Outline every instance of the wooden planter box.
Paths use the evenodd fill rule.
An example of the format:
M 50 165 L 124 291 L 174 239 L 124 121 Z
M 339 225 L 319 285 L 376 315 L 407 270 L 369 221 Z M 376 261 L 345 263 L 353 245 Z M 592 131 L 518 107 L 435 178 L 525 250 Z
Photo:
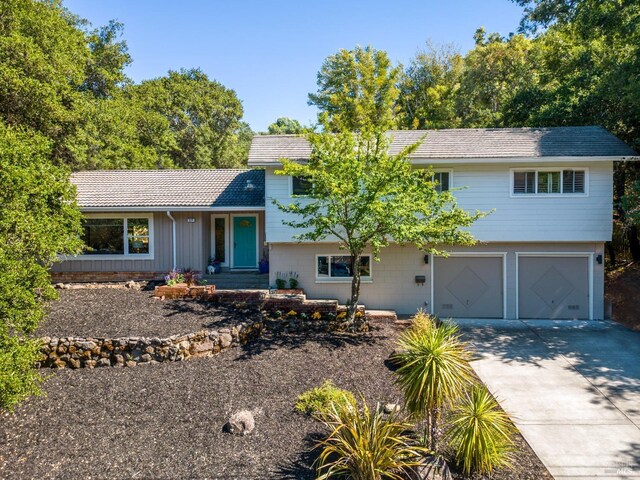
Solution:
M 167 299 L 177 299 L 190 297 L 191 298 L 195 298 L 207 295 L 213 293 L 215 290 L 215 285 L 193 286 L 189 286 L 185 283 L 173 285 L 164 285 L 155 287 L 154 296 L 159 298 L 163 297 Z
M 302 289 L 275 289 L 272 293 L 283 295 L 300 295 L 304 294 L 304 290 Z

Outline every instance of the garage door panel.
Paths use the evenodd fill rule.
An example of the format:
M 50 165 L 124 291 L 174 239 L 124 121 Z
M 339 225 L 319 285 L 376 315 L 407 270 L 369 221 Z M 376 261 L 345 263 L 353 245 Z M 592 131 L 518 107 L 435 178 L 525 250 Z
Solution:
M 447 258 L 438 257 L 434 259 L 434 312 L 442 318 L 503 318 L 503 257 L 473 257 L 451 256 Z
M 518 305 L 519 317 L 525 319 L 589 319 L 589 282 L 588 257 L 536 256 L 529 257 L 521 256 L 518 260 Z

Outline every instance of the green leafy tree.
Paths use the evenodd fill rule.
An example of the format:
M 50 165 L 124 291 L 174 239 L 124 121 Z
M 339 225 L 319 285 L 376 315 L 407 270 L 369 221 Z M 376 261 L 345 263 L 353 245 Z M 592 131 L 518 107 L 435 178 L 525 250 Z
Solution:
M 429 41 L 426 48 L 418 52 L 402 75 L 399 85 L 400 93 L 398 99 L 399 115 L 399 127 L 409 129 L 430 129 L 453 128 L 459 126 L 460 122 L 456 109 L 456 100 L 460 86 L 461 77 L 463 72 L 463 58 L 455 47 L 451 45 L 437 47 Z
M 75 190 L 70 183 L 68 170 L 51 163 L 51 143 L 38 134 L 24 132 L 0 122 L 0 242 L 0 360 L 0 407 L 9 408 L 26 396 L 39 393 L 40 376 L 34 370 L 34 363 L 38 360 L 39 342 L 27 335 L 35 330 L 43 317 L 45 302 L 56 297 L 49 276 L 49 266 L 58 259 L 58 254 L 71 254 L 80 252 L 80 213 L 75 202 Z
M 0 118 L 8 125 L 28 127 L 52 140 L 53 144 L 53 155 L 61 162 L 68 162 L 70 155 L 65 140 L 76 130 L 79 116 L 76 106 L 82 97 L 80 90 L 85 80 L 85 74 L 90 55 L 84 33 L 73 25 L 72 19 L 63 10 L 59 1 L 43 2 L 32 0 L 7 0 L 0 3 Z
M 306 134 L 312 149 L 309 162 L 304 164 L 282 158 L 283 168 L 276 174 L 306 177 L 311 185 L 308 197 L 287 205 L 276 201 L 276 205 L 283 211 L 293 215 L 286 224 L 300 231 L 296 236 L 299 240 L 318 241 L 335 240 L 340 248 L 349 252 L 353 260 L 351 294 L 348 303 L 348 321 L 354 324 L 357 304 L 360 295 L 362 256 L 369 249 L 377 261 L 381 249 L 389 245 L 392 240 L 400 244 L 414 244 L 423 251 L 438 252 L 436 246 L 446 244 L 471 244 L 475 241 L 469 232 L 460 230 L 481 217 L 481 213 L 470 214 L 456 206 L 455 199 L 450 192 L 438 193 L 430 171 L 412 168 L 407 156 L 417 148 L 419 144 L 411 145 L 395 155 L 388 154 L 390 139 L 386 130 L 393 121 L 395 101 L 379 100 L 384 96 L 390 100 L 396 95 L 385 87 L 378 94 L 379 76 L 368 77 L 373 87 L 364 79 L 360 88 L 376 98 L 376 102 L 353 103 L 350 99 L 345 99 L 344 112 L 340 111 L 336 102 L 331 108 L 330 115 L 320 114 L 324 132 Z M 331 133 L 332 128 L 341 128 L 337 133 Z M 326 61 L 321 72 L 326 72 Z M 378 101 L 383 102 L 378 106 L 372 105 Z M 378 111 L 382 104 L 386 110 Z M 379 52 L 381 58 L 387 57 Z
M 464 57 L 464 69 L 457 97 L 457 110 L 464 127 L 504 127 L 503 114 L 504 107 L 518 90 L 531 84 L 533 74 L 529 60 L 529 52 L 531 48 L 531 41 L 522 35 L 515 35 L 506 40 L 497 34 L 486 35 L 482 28 L 475 33 L 476 46 Z
M 138 103 L 144 111 L 152 114 L 149 119 L 143 117 L 139 126 L 143 131 L 165 130 L 160 137 L 160 145 L 154 145 L 154 136 L 145 135 L 145 145 L 158 148 L 159 152 L 167 151 L 174 168 L 225 168 L 242 166 L 246 161 L 249 145 L 247 125 L 241 121 L 243 111 L 241 103 L 235 92 L 208 78 L 206 74 L 196 68 L 191 70 L 171 71 L 167 76 L 145 81 L 138 85 L 133 85 L 127 89 L 127 95 L 134 102 Z M 173 137 L 173 141 L 167 141 L 168 137 Z
M 303 127 L 298 120 L 287 118 L 289 117 L 279 117 L 276 121 L 268 126 L 268 134 L 300 134 L 306 131 L 305 127 Z
M 359 46 L 352 50 L 342 50 L 326 59 L 317 75 L 318 92 L 309 94 L 309 105 L 315 105 L 319 110 L 319 122 L 326 130 L 334 132 L 344 130 L 357 132 L 368 128 L 372 125 L 386 129 L 395 126 L 396 121 L 398 90 L 397 84 L 402 69 L 393 66 L 386 52 L 377 50 L 370 46 L 363 48 Z

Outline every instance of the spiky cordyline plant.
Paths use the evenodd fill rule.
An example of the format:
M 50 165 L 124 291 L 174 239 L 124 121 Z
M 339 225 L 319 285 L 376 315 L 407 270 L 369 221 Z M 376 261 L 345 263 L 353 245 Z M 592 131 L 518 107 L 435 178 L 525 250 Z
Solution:
M 454 449 L 456 461 L 462 468 L 465 474 L 476 472 L 482 474 L 491 474 L 496 467 L 507 467 L 511 465 L 511 454 L 514 448 L 514 444 L 512 438 L 515 428 L 506 414 L 500 408 L 497 402 L 483 385 L 474 385 L 471 389 L 456 405 L 452 411 L 446 434 L 449 443 Z
M 361 410 L 351 404 L 333 404 L 321 419 L 330 432 L 329 436 L 317 445 L 322 451 L 318 459 L 318 479 L 323 480 L 343 475 L 353 480 L 378 480 L 382 478 L 398 480 L 403 480 L 408 469 L 418 466 L 420 460 L 428 451 L 418 445 L 407 433 L 413 426 L 400 418 L 398 413 L 385 415 L 379 405 L 372 411 L 363 399 Z
M 396 371 L 397 377 L 396 382 L 403 392 L 405 408 L 417 419 L 426 421 L 425 442 L 432 450 L 436 450 L 437 430 L 441 410 L 461 396 L 473 379 L 473 372 L 469 364 L 472 355 L 466 344 L 461 339 L 456 325 L 445 321 L 438 326 L 433 319 L 422 318 L 418 322 L 401 334 L 394 360 L 400 367 Z

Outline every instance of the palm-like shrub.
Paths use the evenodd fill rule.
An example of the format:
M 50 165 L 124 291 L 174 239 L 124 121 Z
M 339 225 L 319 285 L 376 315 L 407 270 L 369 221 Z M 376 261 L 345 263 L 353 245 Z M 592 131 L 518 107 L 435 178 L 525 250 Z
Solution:
M 396 371 L 397 377 L 396 382 L 403 392 L 405 408 L 416 418 L 426 420 L 427 430 L 425 434 L 425 443 L 435 451 L 438 422 L 441 410 L 461 396 L 473 378 L 473 372 L 469 364 L 472 356 L 465 343 L 461 339 L 456 325 L 446 322 L 437 325 L 433 319 L 422 318 L 400 336 L 394 360 L 400 367 Z
M 358 409 L 356 405 L 346 403 L 333 404 L 321 419 L 329 431 L 329 436 L 317 445 L 323 449 L 318 459 L 318 479 L 322 480 L 342 475 L 355 480 L 377 480 L 382 478 L 399 480 L 404 479 L 408 469 L 418 466 L 420 458 L 426 453 L 426 449 L 416 445 L 415 441 L 408 434 L 412 426 L 401 419 L 397 413 L 386 416 L 378 406 L 372 411 L 363 400 L 362 410 Z
M 456 460 L 466 474 L 474 472 L 482 474 L 491 474 L 496 467 L 510 467 L 511 456 L 514 446 L 512 439 L 515 428 L 507 416 L 500 408 L 497 402 L 483 385 L 474 385 L 471 389 L 456 405 L 453 409 L 446 433 L 449 443 L 453 448 Z

